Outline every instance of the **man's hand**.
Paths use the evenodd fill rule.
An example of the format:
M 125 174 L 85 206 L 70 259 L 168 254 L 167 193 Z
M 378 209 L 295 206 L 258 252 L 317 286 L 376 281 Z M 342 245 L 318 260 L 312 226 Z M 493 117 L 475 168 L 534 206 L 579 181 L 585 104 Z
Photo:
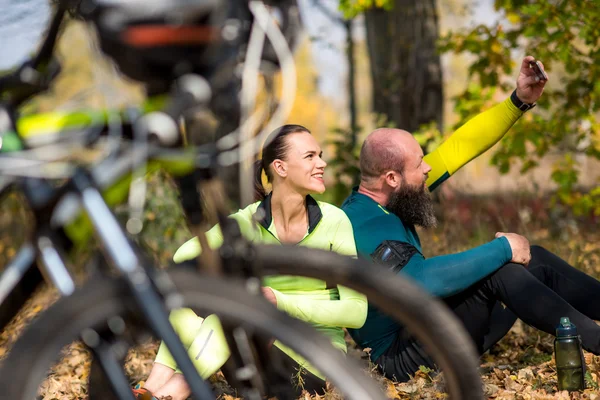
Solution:
M 502 237 L 506 237 L 508 241 L 512 251 L 512 257 L 511 262 L 526 265 L 530 262 L 531 258 L 530 244 L 527 238 L 523 236 L 513 233 L 509 233 L 497 232 L 495 235 L 496 238 Z
M 276 306 L 277 306 L 277 300 L 275 295 L 273 291 L 270 287 L 262 287 L 261 289 L 264 297 L 270 302 Z
M 533 69 L 529 67 L 529 62 L 535 62 L 535 58 L 532 56 L 527 56 L 523 59 L 517 81 L 516 95 L 522 102 L 531 104 L 536 102 L 540 97 L 543 92 L 545 85 L 547 81 L 539 79 Z

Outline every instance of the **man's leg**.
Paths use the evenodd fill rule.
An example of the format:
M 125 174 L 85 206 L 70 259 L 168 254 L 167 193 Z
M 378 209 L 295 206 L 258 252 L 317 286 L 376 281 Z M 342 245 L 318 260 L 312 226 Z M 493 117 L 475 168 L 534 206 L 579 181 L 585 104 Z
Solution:
M 600 300 L 600 281 L 597 280 L 573 267 L 559 257 L 540 246 L 531 246 L 532 259 L 527 268 L 535 277 L 555 292 L 581 313 L 594 320 L 600 320 L 600 309 L 597 305 Z M 497 342 L 509 331 L 517 317 L 511 310 L 505 307 L 502 303 L 498 302 L 494 307 L 490 320 L 490 331 L 485 337 L 483 349 L 487 350 Z
M 521 265 L 509 263 L 504 266 L 484 280 L 475 285 L 477 289 L 476 297 L 485 300 L 487 304 L 499 301 L 505 305 L 526 323 L 547 333 L 554 334 L 555 328 L 561 317 L 566 316 L 576 325 L 581 336 L 583 347 L 595 354 L 600 354 L 600 327 L 591 319 L 579 311 L 534 275 L 537 268 L 530 271 Z M 483 338 L 479 336 L 484 330 L 479 321 L 474 321 L 470 315 L 464 313 L 465 307 L 459 304 L 455 310 L 471 334 L 477 334 L 474 338 L 479 350 L 483 351 Z M 567 293 L 563 283 L 557 283 L 557 287 L 567 295 L 572 293 Z
M 530 325 L 547 333 L 554 334 L 555 328 L 561 317 L 566 316 L 576 325 L 581 336 L 583 347 L 595 354 L 600 354 L 600 327 L 596 323 L 570 304 L 556 292 L 551 287 L 593 315 L 598 312 L 589 308 L 587 302 L 598 304 L 596 298 L 600 293 L 595 287 L 599 283 L 571 267 L 565 267 L 536 247 L 533 251 L 540 264 L 534 262 L 530 270 L 521 265 L 510 263 L 505 265 L 493 274 L 462 292 L 444 299 L 446 303 L 462 322 L 475 344 L 480 354 L 506 333 L 514 321 L 511 314 L 501 309 L 499 303 L 504 304 L 514 315 Z M 388 377 L 403 381 L 408 379 L 422 365 L 430 366 L 434 364 L 414 339 L 405 337 L 401 333 L 390 348 L 376 361 L 383 373 Z M 587 294 L 585 298 L 576 292 L 579 287 Z M 554 269 L 547 265 L 560 265 Z M 489 330 L 495 325 L 494 331 Z
M 436 369 L 435 363 L 426 353 L 421 344 L 417 341 L 404 330 L 397 335 L 394 341 L 390 346 L 380 357 L 375 360 L 379 370 L 386 378 L 401 382 L 409 381 L 421 365 L 432 369 Z
M 493 337 L 493 340 L 498 340 L 503 337 L 510 328 L 508 325 L 512 325 L 511 318 L 504 324 L 500 323 L 506 314 L 502 314 L 502 306 L 498 301 L 495 296 L 490 296 L 482 289 L 487 282 L 489 277 L 453 296 L 449 297 L 443 299 L 446 304 L 461 321 L 472 339 L 479 354 L 483 354 L 486 349 L 486 338 Z M 499 322 L 497 328 L 492 331 L 493 321 Z
M 479 353 L 483 353 L 485 337 L 490 330 L 492 310 L 497 302 L 496 298 L 483 292 L 482 288 L 487 280 L 483 280 L 469 288 L 453 296 L 443 299 L 447 305 L 461 321 L 474 342 Z M 435 368 L 435 363 L 426 353 L 418 342 L 403 330 L 396 338 L 390 347 L 375 361 L 382 373 L 390 379 L 402 382 L 410 379 L 421 365 L 431 368 Z M 498 330 L 509 330 L 510 326 Z M 505 335 L 505 331 L 502 335 L 498 334 L 498 339 Z M 506 323 L 500 326 L 508 325 Z M 513 319 L 510 324 L 514 323 Z
M 496 302 L 492 310 L 491 317 L 490 315 L 489 330 L 484 338 L 483 349 L 482 351 L 485 352 L 504 337 L 510 330 L 518 318 L 514 313 L 500 302 Z
M 600 320 L 600 306 L 600 282 L 592 277 L 573 267 L 556 255 L 539 246 L 531 246 L 532 259 L 528 269 L 532 274 L 559 295 L 578 311 L 595 320 Z

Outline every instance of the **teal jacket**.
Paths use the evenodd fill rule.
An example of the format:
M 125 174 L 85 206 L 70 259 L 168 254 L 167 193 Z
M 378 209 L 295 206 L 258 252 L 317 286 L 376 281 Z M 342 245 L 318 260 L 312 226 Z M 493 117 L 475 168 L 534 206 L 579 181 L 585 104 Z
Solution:
M 446 297 L 460 292 L 489 275 L 511 260 L 512 252 L 506 238 L 500 238 L 470 250 L 464 252 L 425 259 L 422 254 L 421 243 L 414 227 L 405 223 L 382 206 L 367 196 L 354 191 L 342 205 L 352 224 L 358 255 L 367 259 L 384 240 L 395 240 L 412 244 L 419 252 L 414 254 L 399 274 L 410 279 L 433 296 Z M 510 98 L 473 118 L 460 128 L 435 150 L 425 156 L 424 160 L 432 167 L 427 183 L 429 189 L 433 190 L 471 160 L 488 149 L 504 136 L 513 124 L 518 120 L 522 113 L 510 100 Z M 376 360 L 391 344 L 395 338 L 402 330 L 402 326 L 373 307 L 369 305 L 367 320 L 361 329 L 348 329 L 355 342 L 364 348 L 371 348 L 371 359 Z

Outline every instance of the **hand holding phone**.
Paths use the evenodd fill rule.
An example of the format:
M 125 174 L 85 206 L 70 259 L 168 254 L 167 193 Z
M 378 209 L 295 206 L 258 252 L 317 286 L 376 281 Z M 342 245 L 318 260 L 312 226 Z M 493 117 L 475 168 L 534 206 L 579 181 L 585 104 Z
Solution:
M 539 61 L 530 61 L 529 63 L 530 69 L 531 67 L 534 71 L 537 77 L 540 81 L 547 81 L 548 77 Z

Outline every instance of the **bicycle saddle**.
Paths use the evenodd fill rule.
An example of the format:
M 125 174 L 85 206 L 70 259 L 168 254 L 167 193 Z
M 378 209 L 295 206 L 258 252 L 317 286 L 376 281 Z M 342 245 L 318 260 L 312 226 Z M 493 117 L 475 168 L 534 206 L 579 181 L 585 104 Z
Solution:
M 122 72 L 129 77 L 147 84 L 150 92 L 158 93 L 167 91 L 170 83 L 176 78 L 187 73 L 199 74 L 210 80 L 220 76 L 223 80 L 231 79 L 241 47 L 247 40 L 251 17 L 246 1 L 202 0 L 83 0 L 79 5 L 79 13 L 83 18 L 92 22 L 97 30 L 102 50 L 115 61 Z

